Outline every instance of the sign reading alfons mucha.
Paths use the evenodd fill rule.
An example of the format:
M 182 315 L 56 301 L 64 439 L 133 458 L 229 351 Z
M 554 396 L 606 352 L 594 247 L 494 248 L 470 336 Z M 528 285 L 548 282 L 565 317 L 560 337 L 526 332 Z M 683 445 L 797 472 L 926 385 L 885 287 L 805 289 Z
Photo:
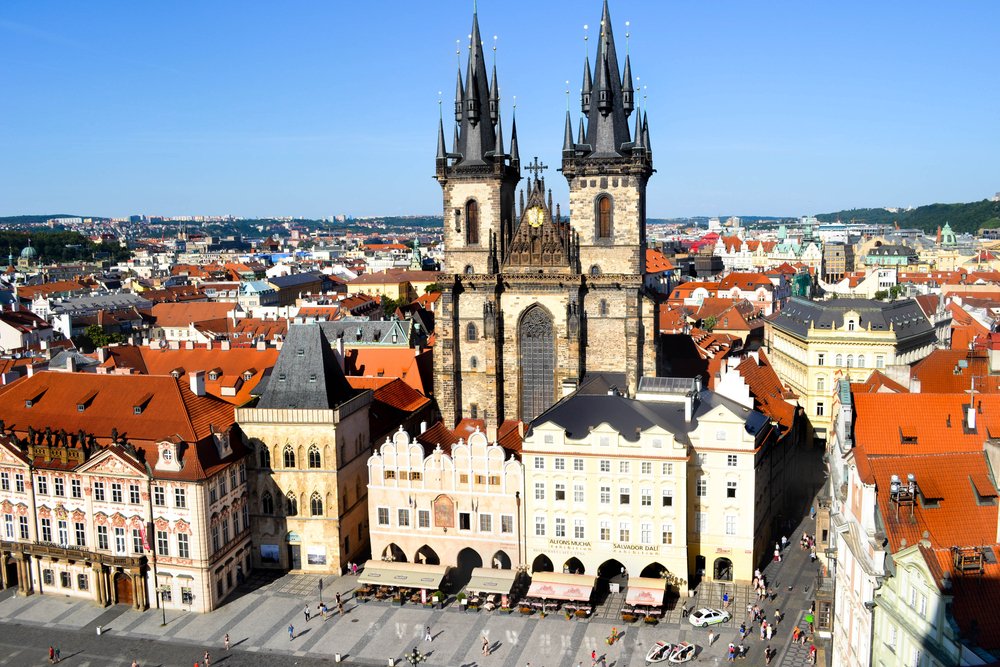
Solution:
M 455 505 L 453 500 L 449 497 L 445 495 L 439 495 L 433 502 L 434 526 L 440 528 L 454 528 L 455 524 Z
M 559 553 L 585 554 L 595 549 L 592 541 L 557 538 L 550 538 L 547 542 L 549 550 Z M 609 550 L 616 553 L 651 554 L 659 554 L 661 545 L 652 545 L 624 543 L 612 542 Z

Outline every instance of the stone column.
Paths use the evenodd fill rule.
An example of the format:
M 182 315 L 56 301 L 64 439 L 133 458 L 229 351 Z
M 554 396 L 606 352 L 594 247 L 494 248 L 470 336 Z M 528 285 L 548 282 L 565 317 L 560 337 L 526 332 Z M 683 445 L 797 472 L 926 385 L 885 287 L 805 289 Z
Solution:
M 6 590 L 5 589 L 9 586 L 7 574 L 7 566 L 6 561 L 8 556 L 6 552 L 0 552 L 0 583 L 2 583 L 2 589 Z
M 33 586 L 31 577 L 30 556 L 26 557 L 22 554 L 15 556 L 18 572 L 18 582 L 19 588 L 18 593 L 25 596 L 33 594 Z
M 108 606 L 108 600 L 105 593 L 103 565 L 97 564 L 92 566 L 94 574 L 94 586 L 97 596 L 97 601 L 100 606 Z

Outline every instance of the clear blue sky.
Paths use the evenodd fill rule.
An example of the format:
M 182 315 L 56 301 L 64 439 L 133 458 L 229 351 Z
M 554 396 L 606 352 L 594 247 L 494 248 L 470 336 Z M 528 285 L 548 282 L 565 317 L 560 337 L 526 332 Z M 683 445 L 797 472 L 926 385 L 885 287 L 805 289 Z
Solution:
M 286 2 L 101 2 L 5 0 L 0 4 L 0 213 L 306 215 L 440 213 L 440 189 L 432 178 L 439 90 L 449 112 L 455 83 L 455 40 L 469 34 L 472 0 L 421 2 L 397 0 Z M 655 173 L 650 185 L 649 215 L 750 214 L 798 215 L 852 207 L 978 200 L 1000 190 L 1000 3 L 995 0 L 939 1 L 736 2 L 612 0 L 611 9 L 618 49 L 624 49 L 625 21 L 631 21 L 633 70 L 647 88 Z M 488 49 L 496 33 L 505 126 L 516 94 L 521 155 L 544 159 L 557 200 L 565 201 L 565 182 L 557 173 L 568 78 L 577 113 L 585 23 L 593 35 L 600 16 L 600 0 L 479 1 L 479 16 Z

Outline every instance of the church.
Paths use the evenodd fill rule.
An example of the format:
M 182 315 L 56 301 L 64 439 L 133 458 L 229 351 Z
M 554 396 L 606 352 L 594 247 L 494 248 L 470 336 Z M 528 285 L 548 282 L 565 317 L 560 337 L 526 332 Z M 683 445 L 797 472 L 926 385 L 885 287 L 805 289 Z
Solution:
M 438 317 L 434 361 L 434 393 L 446 425 L 467 418 L 482 419 L 493 425 L 512 418 L 530 422 L 593 373 L 614 374 L 623 390 L 634 396 L 640 377 L 657 373 L 656 297 L 644 287 L 646 252 L 646 187 L 653 170 L 647 116 L 638 109 L 628 54 L 620 69 L 608 6 L 605 0 L 594 65 L 585 57 L 579 127 L 575 136 L 570 111 L 566 113 L 561 170 L 569 185 L 569 216 L 565 218 L 546 190 L 539 163 L 524 166 L 531 174 L 519 191 L 522 168 L 515 121 L 511 121 L 509 145 L 504 142 L 496 65 L 488 78 L 477 14 L 473 15 L 467 67 L 458 71 L 454 111 L 455 127 L 451 150 L 447 150 L 443 120 L 439 123 L 435 175 L 443 190 L 444 250 L 441 307 Z

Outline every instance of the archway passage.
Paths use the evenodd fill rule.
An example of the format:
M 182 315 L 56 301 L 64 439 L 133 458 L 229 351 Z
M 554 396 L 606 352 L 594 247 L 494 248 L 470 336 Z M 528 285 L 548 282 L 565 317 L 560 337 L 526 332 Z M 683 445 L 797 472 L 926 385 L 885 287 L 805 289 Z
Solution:
M 585 568 L 582 562 L 577 557 L 572 557 L 563 564 L 563 573 L 575 574 L 585 574 Z
M 413 562 L 434 565 L 440 565 L 440 558 L 432 548 L 427 545 L 423 545 L 416 553 Z
M 554 572 L 553 562 L 545 554 L 539 554 L 534 560 L 531 567 L 532 572 Z
M 598 569 L 597 576 L 605 579 L 624 578 L 626 571 L 624 565 L 619 561 L 615 559 L 609 559 L 600 565 Z
M 599 566 L 597 572 L 598 579 L 595 586 L 599 599 L 603 602 L 610 593 L 623 590 L 627 583 L 627 572 L 623 564 L 619 561 L 615 559 L 609 559 Z
M 552 318 L 543 307 L 536 305 L 529 308 L 521 319 L 518 335 L 519 344 L 520 388 L 520 413 L 523 421 L 529 422 L 550 407 L 554 401 L 555 353 L 555 343 Z
M 644 578 L 663 578 L 665 574 L 669 574 L 669 571 L 660 562 L 654 562 L 645 566 L 639 575 Z
M 125 604 L 132 605 L 134 601 L 131 577 L 122 572 L 118 572 L 114 578 L 115 600 L 117 604 Z
M 491 561 L 491 567 L 495 569 L 511 569 L 512 565 L 512 561 L 505 551 L 501 550 L 493 554 Z
M 466 547 L 459 552 L 457 556 L 457 566 L 449 575 L 450 581 L 455 591 L 461 590 L 470 581 L 473 568 L 483 568 L 483 562 L 482 558 L 478 552 L 472 548 Z
M 717 558 L 714 563 L 713 568 L 713 578 L 718 581 L 733 581 L 733 570 L 732 561 L 727 558 Z
M 389 560 L 396 562 L 407 562 L 407 557 L 401 548 L 396 543 L 391 543 L 382 551 L 382 559 Z

